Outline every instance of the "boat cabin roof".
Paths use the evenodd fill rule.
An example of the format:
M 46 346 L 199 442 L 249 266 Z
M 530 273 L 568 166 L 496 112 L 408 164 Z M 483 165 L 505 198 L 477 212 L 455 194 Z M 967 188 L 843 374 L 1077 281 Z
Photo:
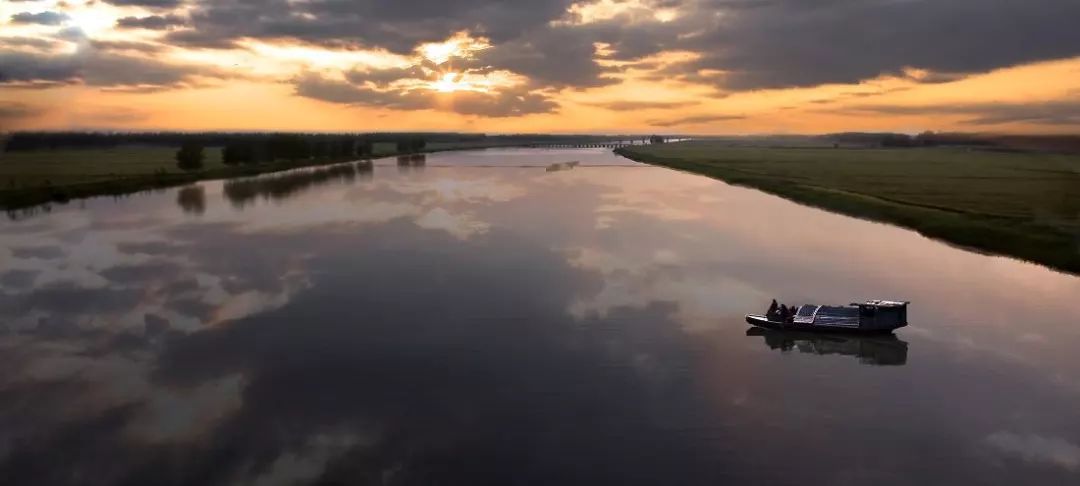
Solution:
M 876 300 L 868 300 L 863 303 L 851 303 L 852 306 L 864 307 L 887 308 L 892 308 L 905 307 L 911 303 L 907 301 L 900 301 L 880 300 L 874 299 Z

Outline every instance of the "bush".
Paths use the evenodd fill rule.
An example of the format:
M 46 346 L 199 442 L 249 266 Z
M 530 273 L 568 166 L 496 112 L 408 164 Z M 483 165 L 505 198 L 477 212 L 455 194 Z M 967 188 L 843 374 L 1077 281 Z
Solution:
M 189 142 L 183 144 L 176 154 L 177 165 L 180 169 L 188 171 L 198 170 L 203 167 L 203 147 L 195 143 Z
M 356 155 L 362 157 L 369 157 L 373 155 L 374 151 L 374 146 L 373 142 L 369 139 L 360 139 L 356 145 Z
M 263 157 L 259 154 L 265 150 L 260 150 L 261 147 L 253 143 L 237 142 L 228 144 L 223 148 L 222 155 L 222 160 L 225 165 L 233 166 L 239 164 L 254 164 L 259 162 Z
M 271 160 L 284 159 L 292 161 L 311 158 L 311 148 L 305 138 L 296 134 L 290 134 L 280 133 L 271 135 L 267 141 L 267 158 Z
M 412 138 L 399 140 L 396 144 L 398 153 L 414 153 L 422 151 L 426 146 L 426 141 L 421 138 Z

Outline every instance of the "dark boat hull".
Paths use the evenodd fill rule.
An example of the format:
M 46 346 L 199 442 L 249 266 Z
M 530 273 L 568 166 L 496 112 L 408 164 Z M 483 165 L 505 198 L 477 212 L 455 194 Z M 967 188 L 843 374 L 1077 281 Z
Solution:
M 766 317 L 761 315 L 747 314 L 746 319 L 747 323 L 757 327 L 776 330 L 821 333 L 846 334 L 868 335 L 877 334 L 888 334 L 902 326 L 891 328 L 865 329 L 840 326 L 834 326 L 811 324 L 796 324 L 770 320 Z

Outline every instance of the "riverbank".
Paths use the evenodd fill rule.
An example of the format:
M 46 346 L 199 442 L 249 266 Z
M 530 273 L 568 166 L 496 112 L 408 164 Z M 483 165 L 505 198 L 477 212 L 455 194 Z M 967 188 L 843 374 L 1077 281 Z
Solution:
M 282 160 L 249 165 L 226 166 L 221 161 L 220 150 L 207 149 L 203 169 L 185 173 L 176 168 L 174 156 L 176 149 L 157 147 L 127 147 L 125 148 L 52 150 L 6 153 L 0 159 L 0 210 L 17 210 L 49 203 L 63 203 L 88 197 L 131 194 L 143 191 L 184 185 L 203 180 L 243 177 L 307 167 L 326 165 L 360 159 L 356 157 L 324 157 L 292 161 Z M 452 144 L 443 143 L 428 148 L 418 153 L 489 148 L 505 145 Z M 378 144 L 374 158 L 404 155 L 395 151 L 391 144 Z
M 1080 273 L 1080 156 L 1029 152 L 1009 153 L 950 148 L 862 149 L 733 147 L 719 142 L 695 141 L 689 142 L 620 148 L 617 153 L 633 160 L 700 174 L 735 184 L 754 188 L 804 204 L 852 216 L 895 224 L 956 245 L 1027 260 L 1072 273 Z

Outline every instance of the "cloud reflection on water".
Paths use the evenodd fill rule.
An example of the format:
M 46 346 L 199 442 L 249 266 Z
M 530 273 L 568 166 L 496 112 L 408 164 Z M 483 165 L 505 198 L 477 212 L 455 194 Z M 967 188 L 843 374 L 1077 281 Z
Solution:
M 198 215 L 184 213 L 176 191 L 62 209 L 40 219 L 9 222 L 1 236 L 0 313 L 5 319 L 0 366 L 10 371 L 0 382 L 0 474 L 6 484 L 234 484 L 278 480 L 400 484 L 513 482 L 654 484 L 658 481 L 798 483 L 809 476 L 835 482 L 869 477 L 881 484 L 977 480 L 1061 479 L 1069 468 L 1041 469 L 1042 459 L 992 471 L 981 456 L 993 431 L 1060 429 L 1061 441 L 1076 443 L 1074 393 L 1045 377 L 1078 370 L 1070 350 L 1080 337 L 1059 322 L 1080 289 L 1077 279 L 1018 262 L 961 252 L 898 229 L 814 211 L 757 193 L 681 173 L 646 167 L 590 167 L 597 155 L 571 171 L 548 173 L 544 167 L 471 167 L 468 153 L 429 156 L 425 170 L 399 172 L 396 165 L 373 164 L 368 177 L 297 175 L 295 181 L 250 182 L 242 205 L 230 204 L 226 182 L 201 183 L 206 208 Z M 742 313 L 759 309 L 773 297 L 831 302 L 896 295 L 916 301 L 901 358 L 866 349 L 781 356 L 745 335 Z M 776 455 L 792 450 L 817 451 L 774 468 Z M 997 307 L 979 326 L 965 320 L 984 317 L 971 303 L 990 301 Z M 845 354 L 907 366 L 870 369 Z M 1030 440 L 991 443 L 1007 454 Z M 775 226 L 790 228 L 801 237 L 777 240 Z M 942 456 L 951 458 L 949 469 L 925 467 Z M 1038 304 L 1012 293 L 1038 290 Z M 24 248 L 58 248 L 49 259 L 36 252 Z

